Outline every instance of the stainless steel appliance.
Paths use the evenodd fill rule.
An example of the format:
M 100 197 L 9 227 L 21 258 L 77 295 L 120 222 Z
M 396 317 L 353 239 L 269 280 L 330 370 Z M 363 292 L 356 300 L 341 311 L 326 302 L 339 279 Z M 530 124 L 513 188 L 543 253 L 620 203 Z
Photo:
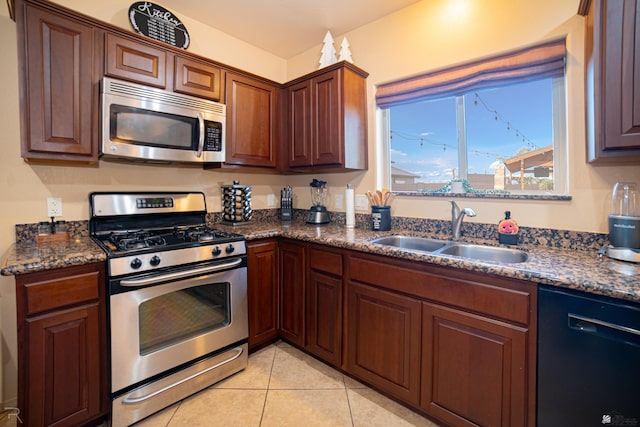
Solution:
M 242 236 L 206 227 L 206 197 L 201 193 L 91 193 L 90 198 L 90 235 L 108 254 L 107 267 L 112 414 L 111 421 L 114 426 L 129 425 L 246 367 L 248 359 L 247 268 L 245 240 Z
M 102 112 L 101 155 L 106 158 L 120 158 L 153 162 L 205 163 L 216 163 L 225 161 L 225 138 L 226 106 L 217 102 L 109 78 L 103 78 L 101 85 L 101 106 Z
M 612 210 L 608 217 L 609 231 L 609 245 L 606 250 L 607 256 L 620 260 L 634 262 L 640 262 L 640 197 L 635 183 L 627 182 L 617 182 L 614 187 L 612 195 Z
M 640 305 L 603 296 L 596 296 L 570 290 L 540 285 L 538 295 L 538 374 L 537 397 L 537 425 L 547 427 L 588 426 L 640 426 L 640 398 L 638 392 L 640 377 Z
M 310 183 L 311 198 L 312 204 L 307 221 L 307 223 L 319 225 L 329 223 L 330 221 L 328 210 L 325 206 L 326 194 L 327 196 L 326 182 L 315 179 Z

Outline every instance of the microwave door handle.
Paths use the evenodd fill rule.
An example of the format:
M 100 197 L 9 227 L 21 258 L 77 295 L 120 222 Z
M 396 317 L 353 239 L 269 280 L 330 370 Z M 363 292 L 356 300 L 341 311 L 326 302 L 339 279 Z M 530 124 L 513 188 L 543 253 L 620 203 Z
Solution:
M 195 154 L 197 158 L 201 158 L 204 145 L 205 135 L 205 128 L 204 119 L 202 115 L 198 112 L 197 115 L 198 124 L 199 128 L 198 147 L 198 148 Z

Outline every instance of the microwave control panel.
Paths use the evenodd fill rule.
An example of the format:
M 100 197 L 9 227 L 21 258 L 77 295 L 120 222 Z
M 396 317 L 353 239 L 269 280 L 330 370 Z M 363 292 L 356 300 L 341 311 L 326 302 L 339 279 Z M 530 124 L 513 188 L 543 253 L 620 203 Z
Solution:
M 213 121 L 205 121 L 205 136 L 204 151 L 222 151 L 222 123 Z

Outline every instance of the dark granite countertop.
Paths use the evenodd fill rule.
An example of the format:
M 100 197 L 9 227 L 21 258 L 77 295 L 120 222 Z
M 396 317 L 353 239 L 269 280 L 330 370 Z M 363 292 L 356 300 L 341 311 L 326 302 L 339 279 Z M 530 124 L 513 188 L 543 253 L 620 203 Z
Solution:
M 282 223 L 278 221 L 255 221 L 239 227 L 214 224 L 216 228 L 222 228 L 244 235 L 248 241 L 278 236 L 370 253 L 476 271 L 574 289 L 636 302 L 640 302 L 640 265 L 598 257 L 596 250 L 580 250 L 558 249 L 535 246 L 517 246 L 529 254 L 529 261 L 518 264 L 502 264 L 474 261 L 452 256 L 414 252 L 368 243 L 371 239 L 387 235 L 406 234 L 447 239 L 447 235 L 437 235 L 396 229 L 386 232 L 374 232 L 364 227 L 348 230 L 344 225 L 332 224 L 320 226 L 307 225 L 304 221 L 294 221 L 290 223 Z M 40 245 L 25 243 L 14 244 L 10 249 L 0 271 L 1 275 L 13 275 L 107 260 L 104 252 L 89 237 L 77 237 L 64 244 L 53 244 Z M 496 241 L 468 240 L 474 243 L 484 243 L 498 246 Z
M 386 232 L 374 232 L 365 228 L 348 229 L 343 225 L 330 224 L 321 226 L 314 226 L 295 221 L 291 223 L 258 222 L 235 227 L 215 225 L 242 234 L 249 240 L 279 236 L 382 255 L 488 273 L 589 292 L 632 301 L 640 302 L 640 265 L 599 257 L 596 250 L 575 250 L 544 248 L 533 246 L 517 246 L 529 254 L 528 262 L 517 264 L 502 264 L 474 261 L 452 256 L 427 254 L 368 243 L 371 239 L 387 235 L 406 234 L 444 239 L 449 239 L 447 235 L 432 235 L 411 231 L 393 230 Z M 496 241 L 468 240 L 473 243 L 481 243 L 499 246 Z
M 0 270 L 0 274 L 7 276 L 59 268 L 104 261 L 106 260 L 106 253 L 89 237 L 76 237 L 64 242 L 50 243 L 25 243 L 15 244 L 10 247 Z

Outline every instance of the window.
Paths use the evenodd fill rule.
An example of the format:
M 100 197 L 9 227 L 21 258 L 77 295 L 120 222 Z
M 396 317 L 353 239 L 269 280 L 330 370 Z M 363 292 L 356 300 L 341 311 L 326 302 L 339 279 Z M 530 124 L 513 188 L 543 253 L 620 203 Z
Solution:
M 477 62 L 379 87 L 376 99 L 382 110 L 388 159 L 388 176 L 391 190 L 423 193 L 450 192 L 453 180 L 461 181 L 467 192 L 507 195 L 511 194 L 566 195 L 566 116 L 564 74 L 564 39 Z

